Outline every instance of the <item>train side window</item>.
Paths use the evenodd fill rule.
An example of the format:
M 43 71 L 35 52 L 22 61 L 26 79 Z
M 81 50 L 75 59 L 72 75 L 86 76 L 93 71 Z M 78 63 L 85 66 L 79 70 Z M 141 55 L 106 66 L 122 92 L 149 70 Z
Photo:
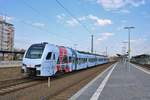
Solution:
M 58 57 L 57 64 L 60 64 L 60 61 Z
M 72 62 L 72 57 L 69 57 L 69 62 Z
M 63 59 L 62 64 L 63 62 L 63 64 L 68 62 L 67 56 L 64 56 Z
M 51 58 L 52 52 L 49 52 L 46 57 L 46 60 L 50 60 Z
M 53 54 L 53 60 L 55 60 L 55 54 Z

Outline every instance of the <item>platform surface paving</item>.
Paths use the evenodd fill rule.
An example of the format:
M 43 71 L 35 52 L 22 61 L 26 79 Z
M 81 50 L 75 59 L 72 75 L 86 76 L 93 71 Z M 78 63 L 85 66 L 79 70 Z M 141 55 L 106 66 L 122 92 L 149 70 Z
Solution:
M 149 71 L 144 69 L 144 70 L 140 67 L 130 63 L 130 64 L 126 62 L 117 62 L 104 72 L 98 76 L 85 86 L 70 98 L 70 100 L 150 100 L 150 73 Z

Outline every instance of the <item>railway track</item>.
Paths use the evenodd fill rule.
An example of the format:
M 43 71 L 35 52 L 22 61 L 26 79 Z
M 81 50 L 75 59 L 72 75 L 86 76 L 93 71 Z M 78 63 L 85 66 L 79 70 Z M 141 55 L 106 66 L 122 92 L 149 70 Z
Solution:
M 8 79 L 0 81 L 0 87 L 1 89 L 4 85 L 5 86 L 9 84 L 14 84 L 12 83 L 17 82 L 23 80 L 28 79 L 28 77 L 20 77 L 18 78 Z
M 150 70 L 150 65 L 146 64 L 141 64 L 134 62 L 130 62 L 144 68 L 148 70 Z
M 36 85 L 41 84 L 45 82 L 47 82 L 47 80 L 45 80 L 45 78 L 40 79 L 42 78 L 31 77 L 33 78 L 29 77 L 22 77 L 20 78 L 11 79 L 0 81 L 0 95 L 3 95 L 13 92 L 26 88 Z M 57 75 L 53 77 L 51 77 L 51 81 L 53 81 L 61 78 L 66 77 L 71 74 L 73 74 L 78 72 L 80 71 L 76 71 L 74 72 L 65 74 L 63 73 Z
M 45 82 L 46 84 L 47 80 L 39 80 L 38 78 L 38 80 L 34 78 L 27 77 L 23 77 L 21 78 L 12 79 L 8 80 L 0 81 L 0 95 L 3 95 L 13 92 L 26 88 L 36 85 L 40 84 Z M 51 81 L 53 81 L 58 80 L 62 78 L 62 79 L 70 75 L 81 72 L 82 70 L 78 71 L 76 71 L 69 73 L 63 74 L 65 73 L 58 74 L 57 76 L 51 77 Z M 71 87 L 69 84 L 68 88 Z M 52 95 L 53 96 L 56 94 Z M 90 69 L 92 69 L 91 67 Z
M 24 98 L 22 95 L 27 92 L 23 92 L 25 91 L 29 91 L 31 88 L 31 91 L 37 91 L 32 93 L 25 96 L 25 100 L 26 99 L 29 99 L 36 100 L 40 98 L 42 98 L 46 100 L 50 99 L 54 99 L 58 97 L 58 98 L 60 97 L 61 99 L 61 95 L 64 94 L 66 95 L 65 90 L 66 92 L 69 91 L 69 93 L 74 86 L 76 90 L 77 89 L 76 86 L 80 86 L 79 87 L 91 80 L 102 71 L 103 71 L 103 69 L 107 68 L 108 65 L 112 65 L 111 64 L 107 64 L 107 66 L 103 65 L 102 66 L 104 67 L 100 67 L 90 68 L 87 70 L 83 70 L 77 71 L 70 73 L 65 74 L 56 76 L 55 77 L 51 77 L 51 87 L 49 88 L 46 87 L 47 83 L 47 80 L 40 80 L 34 79 L 36 80 L 31 80 L 31 81 L 27 79 L 27 81 L 25 80 L 23 80 L 27 82 L 21 82 L 14 84 L 15 83 L 14 81 L 13 85 L 8 85 L 10 86 L 6 87 L 0 88 L 0 91 L 1 99 L 6 99 L 12 97 L 17 99 L 18 98 Z M 40 92 L 39 89 L 42 91 L 44 92 L 42 93 Z M 27 90 L 23 90 L 26 88 L 27 88 Z M 18 91 L 23 91 L 21 92 L 19 93 Z M 37 85 L 42 84 L 39 86 Z M 34 87 L 35 85 L 36 87 L 36 88 Z M 79 76 L 81 75 L 82 77 Z M 23 81 L 22 79 L 21 81 Z M 42 89 L 41 87 L 42 85 Z M 1 87 L 1 84 L 0 86 Z
M 61 93 L 64 93 L 66 91 L 70 91 L 68 90 L 75 86 L 83 82 L 84 84 L 85 81 L 89 82 L 87 81 L 91 80 L 101 72 L 106 69 L 104 67 L 104 69 L 100 71 L 101 70 L 95 70 L 91 73 L 89 75 L 88 74 L 86 79 L 85 77 L 77 81 L 72 83 L 73 84 L 69 84 L 68 86 L 62 88 L 58 91 L 57 91 L 54 93 L 49 95 L 44 98 L 46 100 L 52 100 L 50 99 L 54 100 L 52 99 L 57 100 L 57 99 L 60 100 L 60 99 L 64 100 L 68 98 L 63 99 L 65 98 L 62 98 Z M 111 65 L 111 64 L 110 63 L 110 65 Z
M 3 95 L 13 92 L 26 88 L 36 85 L 41 84 L 45 82 L 46 82 L 48 81 L 44 79 L 46 78 L 39 79 L 41 78 L 31 77 L 33 78 L 29 77 L 21 77 L 23 78 L 8 79 L 9 80 L 0 81 L 0 95 Z M 61 75 L 63 74 L 56 75 L 58 76 L 51 77 L 51 81 L 53 81 L 67 76 L 74 73 L 77 73 L 79 71 L 74 72 Z
M 34 85 L 39 84 L 43 82 L 42 80 L 38 80 L 32 79 L 28 77 L 22 77 L 24 78 L 10 79 L 12 80 L 1 81 L 0 84 L 0 95 L 2 95 L 12 92 L 22 89 L 33 86 Z

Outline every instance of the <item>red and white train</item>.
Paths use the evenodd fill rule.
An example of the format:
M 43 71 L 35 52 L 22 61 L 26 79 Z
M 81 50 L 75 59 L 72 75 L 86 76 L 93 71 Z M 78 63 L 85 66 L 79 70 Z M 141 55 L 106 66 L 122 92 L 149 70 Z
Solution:
M 52 44 L 46 43 L 38 43 L 40 44 L 35 44 L 31 45 L 27 51 L 26 50 L 25 54 L 23 58 L 22 65 L 22 72 L 28 74 L 28 75 L 43 76 L 52 76 L 56 74 L 58 72 L 69 72 L 82 69 L 85 69 L 89 67 L 92 67 L 96 65 L 103 64 L 108 62 L 108 57 L 101 55 L 89 53 L 87 53 L 75 50 L 71 48 L 61 46 L 57 46 Z

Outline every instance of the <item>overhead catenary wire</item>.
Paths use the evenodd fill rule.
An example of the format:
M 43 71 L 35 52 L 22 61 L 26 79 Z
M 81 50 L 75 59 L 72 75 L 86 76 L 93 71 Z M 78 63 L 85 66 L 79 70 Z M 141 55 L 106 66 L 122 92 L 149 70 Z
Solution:
M 25 6 L 26 6 L 36 13 L 39 15 L 37 16 L 41 16 L 41 15 L 48 20 L 49 20 L 49 17 L 48 17 L 43 14 L 38 10 L 29 4 L 24 0 L 21 0 Z
M 70 16 L 73 17 L 87 32 L 91 34 L 91 31 L 86 27 L 87 26 L 81 23 L 81 21 L 75 17 L 74 15 L 57 0 L 56 0 L 58 4 L 59 3 L 59 5 L 61 5 L 63 7 L 63 9 L 65 9 L 65 11 L 67 11 L 67 13 L 69 13 Z M 27 6 L 29 8 L 37 14 L 38 14 L 38 16 L 42 16 L 43 18 L 45 18 L 49 20 L 49 17 L 46 16 L 43 14 L 41 12 L 28 3 L 25 0 L 22 0 L 22 1 L 24 5 Z M 24 22 L 22 21 L 21 22 L 23 22 L 23 24 L 30 25 L 31 27 L 38 28 L 40 30 L 47 32 L 47 33 L 52 33 L 49 31 L 49 29 L 43 29 L 44 28 L 36 27 L 36 26 L 34 26 L 32 24 L 30 25 L 30 23 L 26 23 L 25 21 Z M 66 37 L 64 38 L 64 36 L 62 37 L 62 36 L 58 38 L 62 38 L 66 40 L 66 38 L 67 38 L 67 40 L 72 41 L 71 39 L 69 40 L 69 38 Z M 51 34 L 56 36 L 55 34 Z M 57 36 L 58 37 L 58 35 Z
M 53 33 L 49 31 L 49 30 L 41 28 L 42 27 L 39 27 L 32 25 L 31 24 L 26 22 L 22 20 L 20 20 L 18 21 L 26 25 L 34 28 L 44 32 L 47 33 Z M 61 37 L 57 37 L 59 36 L 55 34 L 50 34 L 52 35 L 56 38 L 58 38 L 69 41 L 70 43 L 71 40 Z
M 49 20 L 49 17 L 48 17 L 43 14 L 38 10 L 32 6 L 24 0 L 22 0 L 24 5 L 29 8 L 33 11 L 39 16 L 40 16 L 45 19 L 48 20 Z M 61 35 L 61 39 L 62 38 L 66 40 L 66 39 L 70 41 L 74 41 L 73 40 L 68 38 L 69 37 L 63 37 L 65 36 L 62 37 Z M 46 29 L 46 30 L 49 34 L 48 29 Z M 74 42 L 76 42 L 75 40 Z M 58 38 L 58 35 L 57 36 Z M 60 37 L 59 36 L 59 38 L 60 38 Z
M 62 3 L 57 0 L 55 0 L 60 7 L 64 9 L 67 13 L 79 23 L 89 34 L 93 35 L 93 33 L 88 29 L 86 25 L 81 22 L 77 17 L 76 19 L 76 16 L 69 11 Z M 91 46 L 92 52 L 93 50 L 93 43 Z
M 49 20 L 49 17 L 48 17 L 43 14 L 38 10 L 32 6 L 24 0 L 21 1 L 24 3 L 21 3 L 25 5 L 25 6 L 29 8 L 33 11 L 39 16 L 40 16 L 45 19 L 48 20 Z M 64 37 L 60 36 L 62 37 L 58 36 L 60 37 L 57 36 L 59 35 L 55 35 L 57 38 L 61 38 L 62 39 L 66 40 L 66 39 L 67 38 L 67 40 L 71 41 L 74 41 L 70 39 L 69 39 L 66 37 L 62 36 Z M 46 30 L 43 29 L 39 29 L 42 30 L 48 33 L 54 33 L 55 32 L 50 32 L 49 29 L 44 29 Z M 27 23 L 23 22 L 25 23 L 23 24 L 29 24 Z M 35 28 L 37 28 L 36 26 Z M 53 35 L 55 34 L 51 34 Z M 32 25 L 32 27 L 33 27 L 33 26 Z
M 14 21 L 18 22 L 27 26 L 32 27 L 35 29 L 37 29 L 43 32 L 48 33 L 54 33 L 52 32 L 51 32 L 47 29 L 46 29 L 32 25 L 32 23 L 27 22 L 24 20 L 18 19 L 20 18 L 15 18 Z M 50 34 L 52 35 L 56 38 L 58 38 L 69 41 L 71 40 L 61 37 L 58 37 L 58 35 L 54 34 Z M 7 12 L 7 15 L 5 11 L 5 15 L 6 15 L 11 16 L 9 15 L 8 14 Z M 0 12 L 2 12 L 1 9 Z
M 92 34 L 92 32 L 88 29 L 86 25 L 85 25 L 79 20 L 77 19 L 79 18 L 75 18 L 77 17 L 73 15 L 61 2 L 57 0 L 55 0 L 60 7 L 64 9 L 67 13 L 79 23 L 88 33 Z

